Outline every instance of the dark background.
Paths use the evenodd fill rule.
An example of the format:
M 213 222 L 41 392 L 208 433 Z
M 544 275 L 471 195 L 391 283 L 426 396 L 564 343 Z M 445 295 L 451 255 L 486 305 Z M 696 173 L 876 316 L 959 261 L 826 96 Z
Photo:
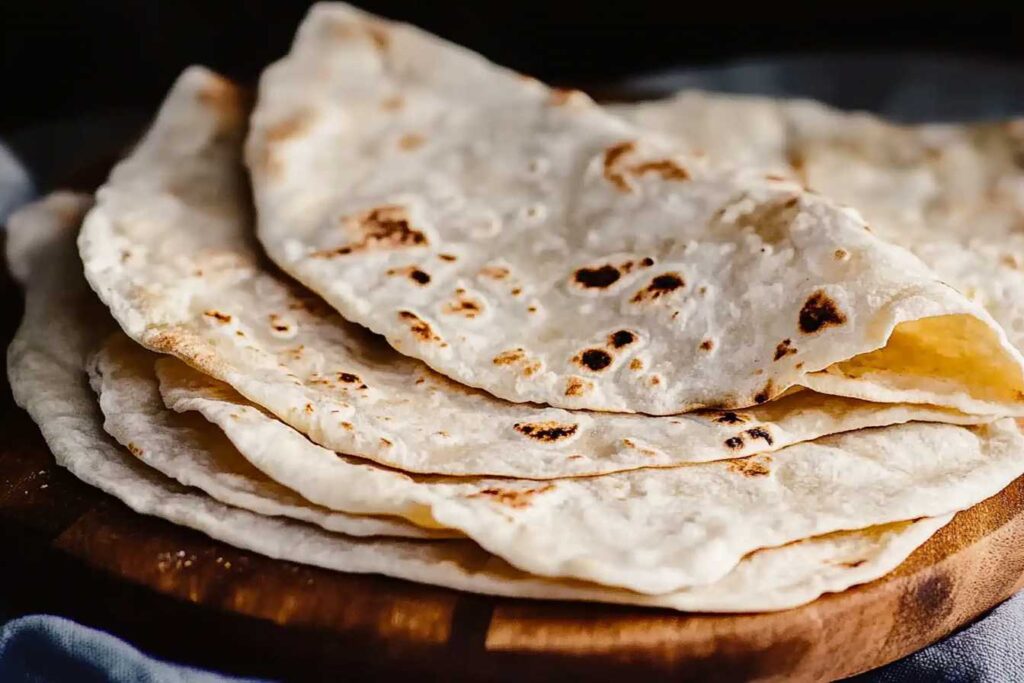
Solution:
M 958 3 L 959 7 L 939 8 L 933 3 L 824 3 L 803 7 L 781 3 L 663 2 L 624 0 L 618 2 L 450 1 L 363 0 L 361 7 L 406 20 L 476 49 L 496 61 L 558 84 L 603 84 L 629 74 L 678 65 L 711 64 L 736 59 L 796 52 L 922 52 L 971 56 L 1024 63 L 1024 3 Z M 79 112 L 154 106 L 175 76 L 187 63 L 204 63 L 241 80 L 252 80 L 266 62 L 282 54 L 309 2 L 277 0 L 98 0 L 90 1 L 0 0 L 0 133 L 52 118 L 66 118 Z

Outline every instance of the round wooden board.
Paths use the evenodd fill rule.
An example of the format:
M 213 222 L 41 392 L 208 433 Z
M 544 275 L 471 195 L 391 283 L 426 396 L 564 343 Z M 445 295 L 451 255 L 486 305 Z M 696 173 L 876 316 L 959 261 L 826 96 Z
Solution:
M 137 515 L 115 500 L 83 484 L 55 465 L 34 424 L 12 402 L 4 368 L 0 397 L 0 538 L 5 556 L 0 565 L 0 605 L 11 612 L 57 613 L 109 630 L 156 655 L 237 674 L 307 679 L 372 678 L 394 675 L 467 680 L 521 680 L 575 677 L 604 680 L 632 677 L 677 680 L 828 680 L 852 675 L 895 660 L 945 636 L 1024 587 L 1024 476 L 994 497 L 960 514 L 892 574 L 872 583 L 781 613 L 723 616 L 682 614 L 663 610 L 490 598 L 375 576 L 341 574 L 275 560 L 238 550 L 158 519 Z M 21 296 L 4 272 L 0 274 L 0 342 L 5 348 L 20 317 Z

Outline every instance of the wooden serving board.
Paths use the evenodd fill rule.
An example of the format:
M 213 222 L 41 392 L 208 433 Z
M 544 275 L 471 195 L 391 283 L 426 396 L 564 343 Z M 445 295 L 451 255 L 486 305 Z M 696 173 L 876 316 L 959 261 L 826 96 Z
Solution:
M 4 369 L 0 387 L 0 611 L 57 613 L 113 632 L 155 655 L 236 674 L 294 678 L 353 679 L 403 675 L 429 679 L 506 680 L 557 679 L 788 680 L 827 680 L 848 676 L 888 663 L 944 637 L 1024 587 L 1024 476 L 994 497 L 960 514 L 892 574 L 872 583 L 781 613 L 724 616 L 681 614 L 665 610 L 490 598 L 375 576 L 341 574 L 270 559 L 224 545 L 201 534 L 137 514 L 57 467 L 33 423 L 12 401 Z M 5 348 L 20 317 L 21 294 L 4 273 L 0 273 L 0 342 Z

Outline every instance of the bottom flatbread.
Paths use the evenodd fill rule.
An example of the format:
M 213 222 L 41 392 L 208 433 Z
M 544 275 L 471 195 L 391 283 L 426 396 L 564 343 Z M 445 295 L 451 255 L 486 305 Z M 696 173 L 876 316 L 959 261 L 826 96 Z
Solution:
M 145 464 L 186 485 L 198 488 L 218 501 L 264 515 L 286 517 L 315 524 L 327 530 L 355 536 L 390 536 L 412 538 L 458 537 L 463 534 L 443 529 L 425 529 L 401 518 L 347 514 L 310 503 L 299 495 L 264 475 L 241 456 L 228 439 L 196 416 L 175 416 L 164 408 L 152 370 L 154 354 L 142 348 L 117 331 L 104 346 L 104 353 L 89 362 L 90 383 L 99 396 L 105 430 Z M 107 354 L 118 356 L 118 364 L 98 362 Z M 133 434 L 141 430 L 145 433 L 146 447 Z
M 58 463 L 86 482 L 120 499 L 137 512 L 161 517 L 235 546 L 269 556 L 353 573 L 376 573 L 474 592 L 517 597 L 596 601 L 667 607 L 691 611 L 765 611 L 791 607 L 885 574 L 949 520 L 949 516 L 886 525 L 814 538 L 751 554 L 719 582 L 656 597 L 573 582 L 542 579 L 518 571 L 466 540 L 430 541 L 349 538 L 297 521 L 259 515 L 214 501 L 159 474 L 124 451 L 103 430 L 102 414 L 86 380 L 85 364 L 109 331 L 104 311 L 82 280 L 72 240 L 87 199 L 62 193 L 24 210 L 12 219 L 8 255 L 12 271 L 27 285 L 26 315 L 8 352 L 8 366 L 14 398 L 37 422 Z

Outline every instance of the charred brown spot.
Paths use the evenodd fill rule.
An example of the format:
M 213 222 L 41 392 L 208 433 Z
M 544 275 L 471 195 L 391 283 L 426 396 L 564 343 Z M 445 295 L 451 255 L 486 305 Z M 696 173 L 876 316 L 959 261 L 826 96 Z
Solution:
M 758 476 L 765 476 L 771 473 L 769 465 L 772 459 L 768 456 L 755 456 L 755 457 L 736 459 L 727 461 L 727 467 L 732 471 L 749 477 Z
M 595 268 L 581 268 L 576 271 L 574 275 L 575 282 L 585 288 L 606 288 L 610 286 L 620 279 L 621 275 L 620 271 L 613 265 L 608 264 Z
M 496 266 L 492 265 L 483 267 L 479 272 L 481 276 L 497 280 L 505 279 L 510 273 L 509 268 L 504 266 Z
M 651 282 L 648 288 L 652 291 L 667 292 L 672 291 L 685 285 L 683 280 L 678 274 L 672 273 L 656 276 Z
M 304 407 L 304 411 L 308 414 L 312 414 L 315 410 L 313 405 L 310 403 L 306 403 Z
M 589 382 L 580 377 L 572 376 L 567 379 L 564 395 L 569 396 L 579 396 L 584 394 L 591 386 Z
M 453 262 L 457 260 L 457 258 L 455 255 L 444 253 L 438 255 L 439 259 L 449 262 Z
M 849 253 L 846 249 L 839 248 L 834 251 L 833 255 L 835 259 L 839 261 L 845 260 L 849 257 Z
M 725 446 L 733 450 L 742 448 L 744 444 L 743 438 L 739 436 L 735 436 L 727 439 L 724 441 Z
M 231 322 L 233 316 L 216 310 L 211 309 L 204 311 L 204 316 L 217 320 L 218 322 L 226 324 Z
M 407 211 L 404 207 L 396 205 L 387 205 L 368 210 L 343 219 L 344 226 L 356 235 L 357 239 L 350 244 L 335 248 L 313 252 L 314 257 L 327 258 L 349 254 L 358 251 L 380 248 L 399 248 L 421 246 L 428 244 L 424 233 L 412 227 Z
M 755 427 L 744 432 L 750 437 L 754 439 L 762 439 L 769 445 L 773 445 L 774 441 L 770 433 L 765 429 L 761 427 Z
M 482 302 L 478 300 L 465 295 L 464 293 L 457 293 L 456 299 L 445 304 L 444 311 L 449 314 L 459 315 L 471 319 L 477 317 L 483 310 L 484 306 Z
M 653 173 L 658 175 L 665 180 L 684 181 L 690 179 L 690 175 L 687 171 L 674 161 L 669 159 L 652 161 L 635 165 L 632 169 L 635 174 L 642 175 L 648 173 Z
M 766 384 L 754 397 L 755 403 L 760 404 L 764 403 L 770 399 L 773 387 L 773 383 L 769 380 Z
M 290 324 L 278 314 L 269 314 L 268 319 L 271 327 L 275 332 L 288 333 L 292 328 L 291 324 Z
M 430 325 L 417 315 L 409 311 L 400 311 L 397 316 L 403 320 L 408 322 L 410 331 L 415 337 L 422 341 L 429 342 L 442 342 L 441 338 L 435 334 Z
M 642 360 L 638 358 L 635 358 L 630 362 L 629 367 L 630 369 L 636 371 L 642 370 L 644 366 Z
M 352 423 L 350 422 L 344 421 L 340 423 L 340 425 L 344 430 L 349 431 L 353 431 L 354 427 Z
M 599 372 L 609 366 L 612 361 L 611 355 L 601 349 L 586 349 L 573 358 L 574 362 L 595 372 Z
M 799 326 L 801 331 L 806 334 L 812 334 L 830 326 L 843 325 L 847 319 L 844 313 L 840 310 L 835 302 L 822 290 L 818 290 L 809 297 L 803 306 L 799 314 Z
M 126 445 L 131 454 L 137 457 L 143 457 L 144 453 L 143 449 L 142 449 L 133 443 L 130 442 Z
M 380 437 L 379 440 L 381 446 L 386 448 L 391 446 L 392 442 L 384 437 Z
M 746 422 L 747 418 L 731 411 L 722 412 L 718 417 L 716 417 L 714 422 L 726 424 L 738 424 Z
M 859 559 L 861 560 L 848 561 L 840 562 L 841 566 L 848 568 L 856 568 L 861 566 L 868 561 L 865 559 Z
M 778 361 L 786 356 L 797 353 L 797 349 L 792 346 L 791 339 L 788 338 L 783 340 L 777 345 L 774 356 L 774 361 Z
M 532 305 L 528 306 L 527 311 L 530 313 L 534 313 L 538 310 L 536 305 Z
M 608 343 L 613 347 L 617 349 L 622 348 L 631 344 L 636 340 L 636 335 L 632 332 L 628 330 L 620 330 L 611 334 L 608 339 Z
M 727 225 L 742 229 L 749 229 L 758 235 L 764 244 L 777 244 L 787 239 L 790 234 L 791 228 L 799 213 L 799 196 L 790 196 L 759 203 L 750 208 L 743 207 L 741 213 L 734 218 L 725 220 L 725 214 L 735 204 L 729 204 L 721 209 L 715 220 L 722 221 Z M 741 201 L 745 203 L 750 201 L 750 197 L 744 196 Z M 766 251 L 762 246 L 762 254 Z
M 510 290 L 511 295 L 514 296 L 519 296 L 522 292 L 522 288 L 518 287 L 515 287 Z
M 637 292 L 631 299 L 632 302 L 637 303 L 647 300 L 654 300 L 685 286 L 685 282 L 681 276 L 677 273 L 664 273 L 653 278 L 646 288 Z
M 700 349 L 704 351 L 709 351 L 713 350 L 714 346 L 714 341 L 710 339 L 704 339 L 700 345 Z
M 622 170 L 618 168 L 620 161 L 626 156 L 634 151 L 636 147 L 636 143 L 631 141 L 624 141 L 607 148 L 604 153 L 603 168 L 603 176 L 618 189 L 623 192 L 632 192 L 632 187 Z
M 532 498 L 553 489 L 555 484 L 545 484 L 533 488 L 521 489 L 505 489 L 494 487 L 484 489 L 470 495 L 471 498 L 487 498 L 504 505 L 517 509 L 522 509 L 529 506 Z
M 525 351 L 521 348 L 516 348 L 501 352 L 492 359 L 492 362 L 496 365 L 507 365 L 516 363 L 525 358 Z
M 644 267 L 650 267 L 654 265 L 654 260 L 649 257 L 645 257 L 640 261 L 640 265 Z
M 516 431 L 523 435 L 536 440 L 544 442 L 553 442 L 571 437 L 578 431 L 578 425 L 574 424 L 564 424 L 551 421 L 546 422 L 530 423 L 517 423 L 512 426 Z
M 360 376 L 350 373 L 345 372 L 341 372 L 337 374 L 338 380 L 345 383 L 360 383 L 361 381 Z
M 416 282 L 421 285 L 425 285 L 429 283 L 431 279 L 429 275 L 426 272 L 416 269 L 410 273 L 410 278 Z
M 640 446 L 630 439 L 625 438 L 621 441 L 625 447 L 635 451 L 643 455 L 651 457 L 657 456 L 658 452 L 650 448 Z
M 661 377 L 657 375 L 651 375 L 649 378 L 649 383 L 653 386 L 657 386 L 661 384 Z
M 631 141 L 625 141 L 607 148 L 604 153 L 603 170 L 604 177 L 620 191 L 625 192 L 632 192 L 634 188 L 628 176 L 642 176 L 646 174 L 655 174 L 664 180 L 683 181 L 690 179 L 689 172 L 672 159 L 662 159 L 636 163 L 631 165 L 624 165 L 625 159 L 636 150 L 636 143 Z
M 416 133 L 407 133 L 400 137 L 398 141 L 398 147 L 403 150 L 410 151 L 421 147 L 426 141 L 425 137 Z

